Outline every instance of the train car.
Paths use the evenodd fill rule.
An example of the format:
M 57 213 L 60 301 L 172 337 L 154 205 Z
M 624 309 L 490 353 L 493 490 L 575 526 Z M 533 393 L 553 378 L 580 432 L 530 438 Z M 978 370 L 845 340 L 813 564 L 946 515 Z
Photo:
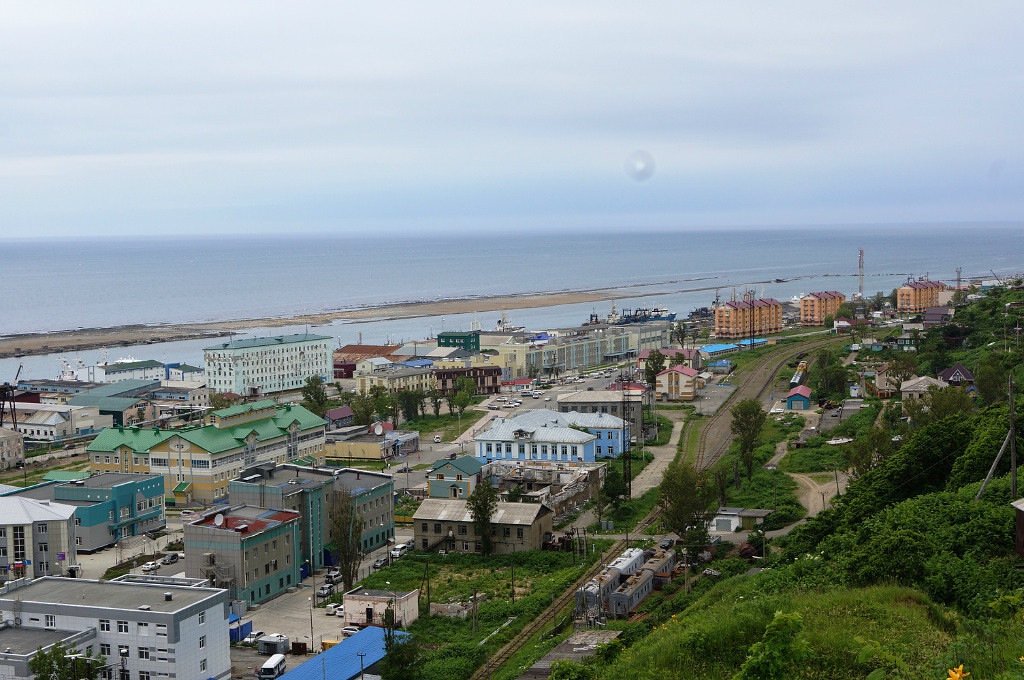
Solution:
M 641 570 L 631 576 L 610 595 L 609 600 L 611 613 L 616 617 L 629 615 L 631 611 L 639 605 L 653 590 L 654 573 L 649 570 Z
M 615 560 L 610 564 L 610 568 L 617 568 L 623 577 L 627 577 L 638 571 L 641 566 L 646 560 L 645 551 L 639 548 L 632 548 L 626 550 Z

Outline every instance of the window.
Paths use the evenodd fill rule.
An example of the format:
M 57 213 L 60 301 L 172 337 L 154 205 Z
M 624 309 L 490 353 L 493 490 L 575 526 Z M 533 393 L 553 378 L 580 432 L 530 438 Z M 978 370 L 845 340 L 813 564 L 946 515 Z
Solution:
M 441 533 L 441 524 L 439 523 L 435 523 L 433 528 L 434 532 L 434 533 L 439 534 Z
M 0 528 L 0 538 L 6 538 L 6 528 Z
M 204 635 L 205 636 L 200 636 L 199 641 L 199 648 L 201 649 L 205 648 L 206 644 L 206 636 Z
M 129 633 L 128 626 L 128 621 L 118 621 L 117 623 L 118 629 L 117 633 Z
M 81 526 L 81 518 L 76 515 L 75 518 L 75 525 L 77 526 Z
M 524 536 L 524 532 L 523 528 L 519 527 L 521 528 L 517 528 L 517 538 L 521 540 Z
M 138 651 L 138 659 L 148 660 L 150 657 L 150 649 L 147 647 L 139 647 L 137 651 Z
M 205 672 L 207 669 L 207 660 L 205 659 L 201 659 L 200 662 L 200 672 Z
M 100 669 L 100 676 L 101 680 L 113 680 L 113 669 L 109 667 L 105 667 Z
M 167 636 L 167 626 L 164 624 L 157 624 L 156 629 L 156 636 Z
M 421 524 L 421 531 L 425 534 L 428 530 L 428 523 L 424 522 L 422 523 Z
M 149 636 L 149 624 L 145 622 L 138 622 L 138 635 L 143 636 Z
M 458 530 L 459 535 L 466 535 L 467 533 L 467 527 L 464 525 L 459 525 Z
M 139 680 L 151 680 L 151 675 L 150 671 L 139 671 Z
M 503 530 L 503 537 L 507 538 L 511 536 L 511 529 L 508 527 L 504 527 Z
M 48 628 L 52 628 L 56 627 L 55 615 L 49 614 L 45 614 L 45 621 L 44 625 Z
M 38 544 L 38 551 L 41 552 L 48 552 L 48 543 L 42 542 Z
M 206 613 L 205 611 L 201 611 L 198 615 L 198 621 L 199 625 L 205 625 Z
M 596 446 L 596 454 L 601 454 L 602 452 L 601 446 Z
M 46 524 L 38 524 L 37 527 L 37 532 L 40 533 L 47 533 L 48 531 L 48 525 Z
M 109 656 L 111 652 L 111 648 L 109 643 L 100 643 L 100 656 Z
M 99 622 L 100 630 L 110 632 L 111 628 L 110 620 L 102 619 Z

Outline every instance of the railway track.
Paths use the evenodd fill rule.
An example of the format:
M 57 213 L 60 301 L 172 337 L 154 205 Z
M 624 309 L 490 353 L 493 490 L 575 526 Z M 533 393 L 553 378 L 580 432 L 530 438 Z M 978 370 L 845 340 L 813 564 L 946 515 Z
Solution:
M 704 424 L 698 447 L 697 469 L 706 469 L 715 463 L 727 449 L 731 436 L 731 415 L 726 406 L 735 401 L 748 398 L 762 399 L 778 370 L 798 354 L 807 353 L 836 342 L 834 336 L 785 347 L 786 351 L 774 352 L 759 358 L 751 373 L 718 410 Z M 553 624 L 569 605 L 573 604 L 577 593 L 588 581 L 599 573 L 602 567 L 625 548 L 625 540 L 618 540 L 607 550 L 597 562 L 574 582 L 573 586 L 555 599 L 545 611 L 526 626 L 470 676 L 470 680 L 482 680 L 488 677 L 525 646 L 527 642 L 546 627 Z M 637 524 L 633 531 L 638 535 L 655 523 L 660 515 L 660 509 L 656 508 Z M 714 444 L 709 447 L 708 440 L 714 440 Z

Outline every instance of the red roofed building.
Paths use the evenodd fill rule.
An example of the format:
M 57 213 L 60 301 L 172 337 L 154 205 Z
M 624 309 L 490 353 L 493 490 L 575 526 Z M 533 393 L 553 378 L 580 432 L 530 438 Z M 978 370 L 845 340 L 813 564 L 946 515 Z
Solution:
M 694 369 L 682 366 L 673 366 L 657 374 L 655 391 L 657 399 L 665 401 L 693 401 L 697 395 L 698 387 L 698 372 Z
M 936 307 L 940 305 L 939 298 L 941 293 L 947 289 L 946 285 L 940 281 L 930 281 L 926 280 L 907 283 L 897 289 L 897 312 L 913 314 L 923 313 L 930 307 Z
M 735 338 L 740 339 L 780 332 L 782 328 L 782 303 L 772 298 L 726 302 L 715 309 L 715 333 L 718 339 Z
M 656 350 L 666 358 L 666 365 L 677 364 L 688 366 L 692 368 L 699 368 L 700 356 L 698 348 L 661 348 Z M 645 368 L 647 359 L 653 350 L 649 349 L 645 349 L 640 352 L 637 357 L 636 364 L 639 371 L 643 372 Z
M 787 396 L 787 409 L 792 410 L 809 410 L 811 406 L 811 388 L 805 385 L 801 385 L 791 389 Z
M 810 293 L 800 298 L 800 324 L 807 326 L 821 326 L 825 324 L 825 317 L 830 316 L 835 317 L 840 306 L 846 302 L 846 296 L 837 291 L 823 291 Z

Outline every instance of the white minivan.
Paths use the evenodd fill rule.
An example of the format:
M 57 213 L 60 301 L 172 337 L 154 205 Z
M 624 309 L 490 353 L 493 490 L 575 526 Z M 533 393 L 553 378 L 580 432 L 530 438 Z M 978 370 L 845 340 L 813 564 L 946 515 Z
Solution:
M 286 669 L 286 657 L 282 654 L 274 654 L 261 666 L 257 674 L 259 679 L 273 679 L 283 675 Z

